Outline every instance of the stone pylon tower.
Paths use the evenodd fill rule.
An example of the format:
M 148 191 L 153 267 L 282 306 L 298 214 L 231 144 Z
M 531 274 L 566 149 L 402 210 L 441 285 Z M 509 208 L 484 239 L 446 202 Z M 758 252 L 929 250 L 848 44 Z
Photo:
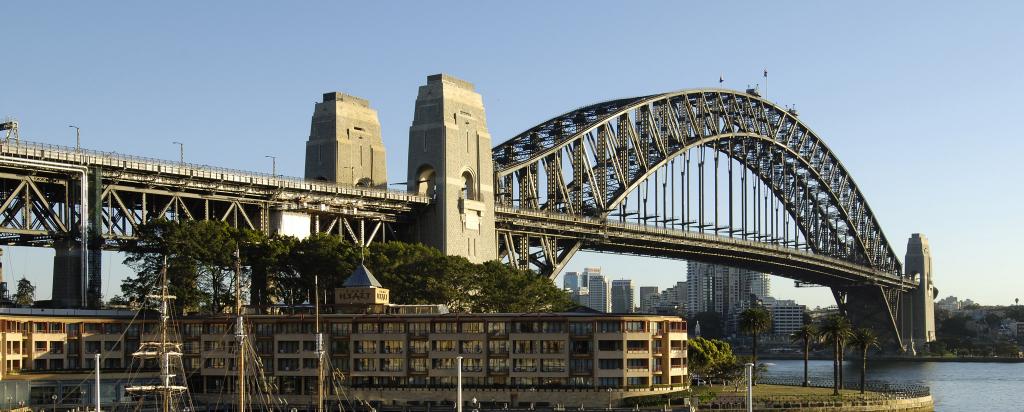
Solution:
M 380 124 L 376 110 L 370 108 L 367 100 L 337 92 L 323 94 L 323 102 L 316 103 L 312 119 L 309 139 L 306 146 L 305 175 L 306 179 L 324 180 L 340 184 L 380 187 L 385 187 L 387 183 L 385 149 L 382 141 Z
M 492 260 L 497 258 L 494 220 L 493 165 L 491 140 L 487 127 L 482 99 L 471 83 L 443 74 L 438 74 L 427 77 L 427 84 L 419 88 L 409 139 L 408 190 L 432 197 L 434 201 L 417 220 L 416 237 L 420 242 L 436 247 L 446 254 L 463 256 L 473 262 Z
M 905 262 L 905 273 L 909 276 L 915 276 L 919 286 L 914 290 L 906 294 L 901 306 L 904 340 L 909 343 L 912 338 L 915 350 L 923 349 L 923 345 L 936 340 L 934 309 L 934 300 L 937 292 L 933 282 L 929 242 L 924 235 L 915 232 L 908 241 Z

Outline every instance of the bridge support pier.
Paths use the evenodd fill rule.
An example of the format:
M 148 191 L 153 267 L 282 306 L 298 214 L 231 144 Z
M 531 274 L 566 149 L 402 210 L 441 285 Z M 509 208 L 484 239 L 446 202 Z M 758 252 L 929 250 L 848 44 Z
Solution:
M 878 333 L 880 342 L 893 344 L 898 349 L 903 347 L 903 334 L 898 326 L 899 306 L 901 292 L 895 289 L 891 289 L 873 285 L 842 287 L 833 287 L 832 290 L 837 302 L 840 311 L 846 315 L 854 327 L 871 329 Z

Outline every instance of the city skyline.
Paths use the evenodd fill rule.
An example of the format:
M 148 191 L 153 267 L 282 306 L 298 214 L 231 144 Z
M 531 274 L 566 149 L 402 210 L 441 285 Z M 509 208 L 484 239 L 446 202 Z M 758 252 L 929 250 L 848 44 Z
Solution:
M 714 5 L 702 10 L 679 9 L 653 13 L 607 5 L 588 12 L 592 18 L 615 16 L 652 28 L 657 38 L 689 37 L 716 31 L 716 44 L 743 44 L 739 34 L 709 30 L 719 16 L 755 16 L 786 21 L 799 10 L 801 25 L 765 26 L 766 36 L 793 40 L 797 52 L 811 61 L 779 55 L 773 48 L 755 49 L 741 61 L 696 60 L 686 56 L 714 55 L 718 46 L 697 43 L 698 53 L 664 54 L 659 65 L 632 72 L 595 65 L 588 67 L 536 63 L 562 57 L 558 43 L 583 38 L 604 38 L 598 28 L 553 16 L 574 14 L 570 5 L 551 5 L 556 10 L 541 16 L 518 7 L 497 5 L 487 10 L 410 5 L 417 11 L 400 17 L 382 6 L 273 8 L 255 8 L 235 20 L 231 4 L 206 5 L 202 8 L 128 5 L 113 13 L 73 3 L 45 12 L 16 4 L 8 8 L 20 17 L 0 29 L 18 63 L 4 67 L 10 84 L 0 105 L 0 116 L 14 116 L 22 123 L 22 139 L 73 146 L 75 135 L 68 123 L 81 127 L 82 147 L 176 160 L 181 141 L 186 161 L 270 172 L 272 154 L 279 174 L 300 176 L 311 108 L 324 92 L 338 90 L 368 99 L 379 114 L 389 161 L 388 182 L 405 181 L 405 146 L 416 87 L 425 75 L 447 70 L 475 83 L 483 97 L 495 144 L 566 109 L 601 100 L 656 91 L 720 85 L 738 90 L 762 81 L 761 70 L 769 70 L 771 82 L 762 89 L 770 100 L 799 108 L 800 116 L 824 136 L 853 173 L 901 259 L 908 236 L 921 232 L 931 240 L 939 297 L 954 295 L 987 304 L 1010 304 L 1024 288 L 1024 281 L 1006 261 L 1022 242 L 1006 235 L 1024 227 L 1019 217 L 1002 218 L 1003 205 L 1021 203 L 1020 193 L 994 194 L 1019 173 L 1012 157 L 1023 145 L 983 119 L 1015 116 L 1022 104 L 1012 97 L 1024 89 L 1024 82 L 1013 71 L 1022 61 L 1015 49 L 1022 29 L 1009 19 L 1020 4 L 971 6 L 947 4 L 926 8 L 900 4 L 885 6 L 886 14 L 867 7 L 851 10 L 842 5 L 803 3 L 783 5 Z M 683 262 L 580 253 L 569 266 L 598 265 L 617 275 L 633 269 L 637 285 L 671 286 L 686 269 Z M 7 248 L 3 260 L 10 283 L 27 273 L 44 299 L 49 290 L 50 250 Z M 453 12 L 481 35 L 456 37 L 466 50 L 453 59 L 444 33 L 430 32 L 422 22 L 442 17 Z M 325 16 L 342 13 L 356 16 L 385 15 L 394 17 L 373 42 L 336 42 L 331 39 L 378 32 L 369 19 L 352 19 L 343 26 L 328 25 Z M 829 304 L 832 295 L 825 288 L 795 289 L 788 280 L 776 279 L 776 294 L 814 306 Z M 643 47 L 643 54 L 657 51 L 633 33 L 597 45 L 576 43 L 579 55 L 599 55 L 615 47 Z M 128 272 L 116 254 L 104 253 L 104 295 L 110 298 Z M 964 144 L 981 138 L 995 139 L 1000 151 L 964 150 Z M 942 27 L 965 22 L 973 29 L 954 33 Z M 509 22 L 523 19 L 542 29 L 530 31 Z M 956 216 L 970 217 L 963 225 L 938 224 Z M 954 156 L 972 167 L 954 168 L 944 160 Z M 691 14 L 686 25 L 673 25 L 674 16 Z M 985 108 L 965 104 L 984 99 Z

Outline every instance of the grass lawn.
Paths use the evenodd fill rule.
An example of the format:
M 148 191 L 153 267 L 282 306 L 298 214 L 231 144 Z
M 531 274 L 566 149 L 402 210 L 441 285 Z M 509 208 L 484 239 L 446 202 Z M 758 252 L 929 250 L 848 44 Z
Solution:
M 793 396 L 808 395 L 831 396 L 833 392 L 832 388 L 790 386 L 759 384 L 753 388 L 754 396 Z M 746 395 L 746 385 L 740 385 L 738 393 L 733 385 L 728 386 L 716 385 L 712 387 L 704 386 L 694 389 L 698 393 L 705 393 L 708 391 L 724 395 Z M 845 396 L 859 395 L 859 389 L 845 389 L 839 392 Z

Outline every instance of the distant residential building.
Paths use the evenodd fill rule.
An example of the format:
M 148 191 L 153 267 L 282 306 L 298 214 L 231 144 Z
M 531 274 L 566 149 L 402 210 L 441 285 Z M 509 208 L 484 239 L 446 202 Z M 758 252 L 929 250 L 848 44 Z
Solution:
M 574 302 L 600 312 L 609 312 L 611 298 L 608 284 L 601 272 L 601 268 L 597 267 L 585 268 L 583 272 L 567 272 L 563 278 L 563 286 L 570 294 Z
M 721 315 L 727 334 L 736 333 L 736 317 L 742 310 L 752 307 L 770 296 L 770 282 L 767 274 L 744 269 L 698 262 L 687 262 L 687 274 L 686 309 L 690 316 L 703 312 L 715 312 Z
M 792 300 L 777 300 L 768 296 L 763 302 L 764 306 L 768 309 L 772 317 L 772 334 L 777 335 L 786 336 L 790 335 L 802 327 L 804 323 L 804 314 L 806 310 L 806 306 L 798 304 Z
M 641 286 L 639 289 L 638 298 L 640 305 L 640 313 L 653 313 L 656 304 L 658 300 L 659 288 L 655 286 Z
M 951 312 L 957 311 L 961 309 L 961 303 L 956 296 L 949 296 L 940 300 L 936 301 L 935 308 L 939 310 L 943 310 Z
M 635 306 L 634 295 L 635 289 L 631 279 L 620 279 L 611 281 L 611 312 L 616 313 L 633 313 Z

